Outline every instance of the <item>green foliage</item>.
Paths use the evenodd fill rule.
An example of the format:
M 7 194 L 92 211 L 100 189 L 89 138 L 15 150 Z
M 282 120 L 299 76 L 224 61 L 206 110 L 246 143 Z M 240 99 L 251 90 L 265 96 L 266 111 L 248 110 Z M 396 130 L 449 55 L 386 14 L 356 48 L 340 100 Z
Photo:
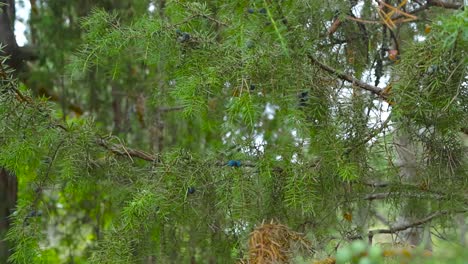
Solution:
M 423 41 L 405 44 L 401 60 L 384 71 L 393 78 L 391 122 L 384 124 L 376 119 L 388 113 L 375 97 L 323 70 L 308 59 L 310 53 L 341 72 L 366 80 L 375 67 L 372 58 L 382 59 L 379 48 L 388 45 L 379 25 L 370 24 L 363 33 L 362 25 L 347 21 L 350 1 L 208 1 L 204 3 L 189 1 L 169 1 L 148 12 L 149 1 L 123 1 L 119 4 L 100 0 L 95 6 L 84 0 L 82 14 L 79 4 L 66 1 L 64 10 L 52 1 L 41 7 L 41 17 L 36 16 L 38 39 L 51 45 L 40 45 L 40 60 L 31 66 L 31 79 L 21 82 L 13 78 L 10 70 L 0 84 L 0 165 L 15 174 L 19 181 L 18 206 L 7 238 L 16 244 L 10 260 L 15 263 L 129 263 L 152 262 L 169 263 L 208 262 L 231 263 L 246 256 L 248 234 L 262 221 L 274 219 L 321 241 L 337 234 L 346 239 L 376 223 L 363 213 L 364 208 L 389 211 L 388 218 L 395 218 L 407 202 L 436 210 L 458 210 L 466 205 L 466 152 L 458 132 L 468 124 L 466 77 L 466 10 L 445 17 Z M 393 143 L 395 128 L 408 131 L 421 156 L 415 161 L 421 181 L 409 184 L 398 178 L 399 165 L 394 163 L 397 155 Z M 360 242 L 338 250 L 339 263 L 345 263 L 368 249 L 370 255 L 359 263 L 381 263 L 379 248 L 366 246 Z M 63 96 L 56 104 L 34 97 L 44 86 Z M 336 34 L 325 37 L 329 25 L 336 17 L 345 21 Z M 410 40 L 417 35 L 410 26 L 404 25 L 401 34 Z M 374 12 L 370 1 L 365 1 L 361 16 L 369 17 Z M 369 203 L 374 195 L 388 194 L 383 203 Z M 453 227 L 453 222 L 433 219 L 434 223 Z M 227 166 L 228 160 L 241 160 L 240 167 Z M 74 102 L 84 109 L 83 113 L 74 112 Z M 41 217 L 29 217 L 30 212 L 43 212 Z M 57 29 L 64 34 L 61 40 L 53 31 Z M 371 184 L 380 181 L 387 183 L 377 187 Z
M 466 49 L 460 48 L 466 46 L 466 40 L 462 36 L 465 29 L 461 25 L 467 18 L 467 12 L 463 11 L 453 16 L 443 17 L 436 29 L 428 36 L 428 40 L 417 44 L 408 49 L 404 60 L 397 66 L 397 70 L 401 77 L 396 86 L 395 93 L 396 106 L 394 112 L 399 120 L 404 120 L 406 127 L 411 133 L 414 138 L 421 142 L 426 153 L 429 165 L 435 168 L 428 171 L 439 175 L 435 177 L 446 177 L 446 175 L 459 175 L 460 170 L 465 170 L 466 162 L 463 158 L 459 159 L 454 157 L 463 157 L 463 146 L 457 133 L 468 123 L 466 105 L 468 101 L 466 90 L 466 59 Z
M 466 47 L 468 43 L 468 30 L 466 26 L 468 19 L 468 14 L 467 10 L 463 10 L 452 16 L 442 17 L 438 24 L 436 24 L 437 30 L 438 38 L 443 39 L 443 43 L 442 47 L 449 50 L 453 48 L 456 42 L 462 47 Z
M 453 247 L 444 248 L 444 253 L 431 257 L 427 256 L 428 252 L 417 248 L 399 248 L 401 249 L 383 248 L 380 246 L 368 246 L 362 241 L 356 241 L 339 249 L 336 256 L 336 263 L 339 264 L 355 263 L 364 264 L 374 264 L 385 263 L 385 264 L 406 262 L 404 263 L 424 263 L 428 264 L 435 263 L 462 263 L 466 257 L 466 253 L 461 253 L 459 248 Z

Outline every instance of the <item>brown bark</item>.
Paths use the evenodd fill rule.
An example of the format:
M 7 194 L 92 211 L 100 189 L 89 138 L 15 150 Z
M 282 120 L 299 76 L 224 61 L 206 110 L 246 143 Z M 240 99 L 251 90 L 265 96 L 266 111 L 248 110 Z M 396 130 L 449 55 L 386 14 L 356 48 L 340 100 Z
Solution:
M 16 177 L 2 168 L 0 168 L 0 263 L 7 263 L 6 261 L 10 255 L 12 246 L 8 241 L 5 241 L 5 237 L 8 231 L 11 224 L 10 216 L 14 209 L 15 209 L 17 196 L 17 182 Z
M 463 4 L 461 3 L 452 3 L 447 1 L 433 0 L 428 0 L 427 3 L 427 5 L 431 6 L 435 6 L 444 8 L 449 9 L 459 9 L 463 8 Z
M 15 12 L 13 0 L 0 0 L 0 43 L 3 48 L 0 55 L 5 56 L 11 56 L 7 62 L 10 66 L 16 69 L 21 66 L 21 60 L 20 51 L 15 38 L 14 31 L 14 12 Z
M 11 223 L 10 215 L 14 210 L 16 206 L 17 196 L 17 179 L 13 174 L 0 167 L 0 263 L 7 263 L 7 260 L 12 251 L 12 245 L 7 241 L 5 241 L 5 237 L 10 227 Z M 21 52 L 17 44 L 14 33 L 15 4 L 13 0 L 0 0 L 0 45 L 4 48 L 0 51 L 0 55 L 9 57 L 7 64 L 17 70 L 21 68 L 22 64 L 22 59 Z
M 112 84 L 112 104 L 113 114 L 114 128 L 114 132 L 118 134 L 121 130 L 122 126 L 123 118 L 121 107 L 121 102 L 122 100 L 119 89 L 115 83 L 113 86 Z

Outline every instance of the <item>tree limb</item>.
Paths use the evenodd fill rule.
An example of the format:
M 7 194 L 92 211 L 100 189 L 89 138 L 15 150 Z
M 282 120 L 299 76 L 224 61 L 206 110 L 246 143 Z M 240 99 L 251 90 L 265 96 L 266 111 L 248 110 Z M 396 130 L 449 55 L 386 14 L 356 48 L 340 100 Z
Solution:
M 429 222 L 433 219 L 438 217 L 452 213 L 466 213 L 468 210 L 461 210 L 455 211 L 441 210 L 443 211 L 438 211 L 434 212 L 423 218 L 410 223 L 401 224 L 392 226 L 390 228 L 386 229 L 379 229 L 369 230 L 367 234 L 369 240 L 369 244 L 372 244 L 372 242 L 374 235 L 379 234 L 392 234 L 412 228 L 420 226 L 425 224 Z M 354 236 L 346 237 L 351 240 L 362 239 L 364 238 L 360 235 L 356 235 Z
M 425 194 L 407 193 L 389 192 L 386 192 L 382 193 L 377 193 L 369 194 L 364 197 L 364 200 L 369 200 L 369 201 L 386 199 L 392 195 L 400 195 L 415 198 L 427 198 L 431 197 L 435 199 L 445 199 L 447 198 L 442 195 L 434 194 Z
M 133 149 L 125 147 L 123 144 L 116 144 L 110 143 L 105 140 L 101 137 L 101 138 L 96 139 L 96 143 L 100 146 L 105 148 L 113 153 L 118 155 L 130 157 L 131 160 L 133 157 L 152 162 L 159 162 L 159 157 L 143 151 L 141 150 Z M 32 107 L 36 107 L 36 106 L 32 98 L 24 94 L 15 87 L 15 85 L 9 85 L 8 89 L 14 92 L 17 99 L 18 100 Z M 8 75 L 1 62 L 0 63 L 0 75 L 1 79 L 7 80 Z M 184 108 L 180 106 L 174 107 L 168 107 L 163 110 L 167 111 L 173 111 L 178 110 Z M 65 131 L 69 131 L 66 127 L 60 124 L 54 124 L 55 127 L 59 127 Z M 39 111 L 43 111 L 41 109 L 35 108 Z
M 157 109 L 158 111 L 163 112 L 169 112 L 181 110 L 185 108 L 184 106 L 175 106 L 173 107 L 161 107 Z
M 41 96 L 47 97 L 49 101 L 52 101 L 58 103 L 63 102 L 63 98 L 56 93 L 48 90 L 44 87 L 39 87 L 38 90 L 38 95 Z M 77 104 L 66 102 L 66 104 L 65 104 L 69 110 L 73 111 L 74 113 L 78 115 L 82 115 L 84 112 L 83 108 Z
M 97 144 L 107 149 L 113 153 L 117 155 L 130 157 L 131 158 L 133 157 L 152 162 L 157 162 L 159 161 L 159 157 L 153 155 L 143 151 L 135 149 L 128 148 L 121 144 L 116 144 L 110 143 L 105 140 L 102 138 L 98 138 L 96 141 Z
M 368 200 L 369 201 L 386 199 L 393 195 L 397 196 L 401 196 L 410 198 L 423 199 L 427 199 L 429 198 L 437 200 L 447 200 L 454 197 L 453 194 L 443 194 L 435 192 L 430 192 L 426 191 L 424 192 L 417 193 L 401 192 L 388 192 L 376 193 L 368 194 L 363 197 L 364 200 Z M 468 204 L 468 195 L 456 195 L 459 200 L 459 201 L 465 203 L 463 204 Z
M 435 7 L 439 7 L 447 9 L 453 9 L 457 10 L 460 9 L 464 9 L 464 8 L 463 4 L 454 3 L 450 3 L 438 0 L 428 0 L 425 4 L 420 7 L 406 13 L 411 15 L 416 14 L 435 6 Z M 399 14 L 397 15 L 392 17 L 393 23 L 397 24 L 407 22 L 411 22 L 417 20 L 419 20 L 419 18 L 411 19 L 405 19 L 406 16 L 403 14 Z M 368 20 L 363 18 L 359 18 L 350 16 L 347 16 L 346 19 L 351 20 L 362 23 L 375 24 L 382 24 L 383 22 L 379 20 Z
M 33 46 L 26 45 L 18 48 L 19 55 L 18 53 L 19 59 L 21 59 L 27 61 L 33 61 L 38 59 L 38 54 L 37 47 Z
M 441 8 L 452 9 L 462 9 L 464 8 L 463 4 L 453 3 L 446 2 L 438 0 L 428 0 L 426 5 L 432 6 L 443 7 Z
M 385 94 L 384 89 L 368 84 L 360 80 L 355 78 L 352 76 L 342 73 L 335 69 L 319 61 L 311 55 L 309 53 L 308 57 L 312 62 L 313 64 L 317 65 L 324 70 L 330 73 L 335 75 L 341 79 L 349 82 L 363 89 L 371 92 L 372 93 L 385 100 L 387 99 L 387 95 Z
M 446 210 L 442 210 L 444 211 L 438 211 L 431 214 L 422 219 L 414 221 L 415 222 L 410 223 L 397 225 L 393 226 L 388 229 L 381 229 L 369 230 L 368 235 L 369 243 L 372 244 L 372 240 L 374 235 L 379 234 L 392 234 L 405 230 L 423 225 L 429 222 L 433 219 L 451 213 L 462 213 L 467 212 L 467 210 L 463 210 L 455 212 L 453 212 Z
M 328 36 L 329 36 L 333 35 L 342 23 L 342 22 L 338 17 L 332 24 L 328 30 L 327 31 Z
M 433 6 L 449 9 L 464 9 L 463 4 L 451 3 L 444 2 L 439 0 L 428 0 L 425 5 L 424 5 L 409 12 L 406 14 L 416 14 L 428 9 Z M 395 20 L 399 20 L 405 17 L 404 16 L 400 14 L 392 18 Z

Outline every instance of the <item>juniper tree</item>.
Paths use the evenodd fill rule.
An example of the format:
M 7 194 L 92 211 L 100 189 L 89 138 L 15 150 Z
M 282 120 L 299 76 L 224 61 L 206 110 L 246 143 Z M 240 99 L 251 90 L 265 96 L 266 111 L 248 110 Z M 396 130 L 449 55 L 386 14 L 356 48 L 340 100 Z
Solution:
M 15 64 L 2 64 L 0 165 L 18 178 L 18 199 L 7 238 L 14 245 L 10 259 L 13 263 L 57 262 L 132 263 L 234 262 L 247 256 L 247 237 L 255 226 L 272 219 L 302 233 L 315 242 L 319 256 L 334 243 L 332 236 L 346 240 L 367 239 L 372 243 L 382 233 L 394 234 L 414 228 L 443 228 L 450 240 L 456 240 L 458 228 L 451 217 L 461 213 L 466 219 L 466 152 L 467 94 L 466 80 L 467 12 L 461 4 L 437 1 L 388 1 L 376 3 L 367 1 L 117 1 L 31 1 L 30 40 L 37 53 L 24 72 Z M 418 245 L 423 242 L 419 231 L 413 231 L 415 240 L 398 233 L 398 237 Z M 375 228 L 382 220 L 387 229 Z M 312 257 L 312 251 L 297 253 Z M 16 76 L 10 67 L 18 67 Z M 405 222 L 396 222 L 402 215 Z

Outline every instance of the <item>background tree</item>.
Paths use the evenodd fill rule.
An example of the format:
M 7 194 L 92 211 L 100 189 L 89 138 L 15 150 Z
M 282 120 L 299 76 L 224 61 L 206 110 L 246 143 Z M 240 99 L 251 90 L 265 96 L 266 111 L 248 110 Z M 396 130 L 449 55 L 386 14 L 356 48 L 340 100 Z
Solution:
M 234 262 L 248 256 L 247 235 L 263 221 L 272 219 L 306 235 L 315 242 L 319 257 L 342 242 L 331 237 L 347 240 L 368 238 L 371 244 L 380 233 L 397 234 L 398 239 L 417 245 L 423 243 L 422 228 L 431 231 L 431 226 L 444 229 L 446 239 L 455 241 L 460 236 L 451 216 L 462 213 L 461 218 L 466 219 L 466 138 L 467 108 L 466 70 L 467 14 L 460 1 L 206 1 L 31 1 L 28 37 L 33 48 L 18 47 L 13 37 L 14 1 L 2 1 L 0 39 L 9 58 L 2 66 L 0 165 L 4 167 L 0 179 L 18 179 L 18 199 L 12 226 L 0 225 L 9 229 L 8 239 L 14 246 L 10 260 L 17 263 L 57 262 L 126 263 Z M 2 207 L 2 218 L 9 213 L 16 196 L 16 183 L 0 186 L 14 195 Z M 373 229 L 377 225 L 386 225 L 386 229 Z M 301 252 L 310 258 L 312 252 Z

